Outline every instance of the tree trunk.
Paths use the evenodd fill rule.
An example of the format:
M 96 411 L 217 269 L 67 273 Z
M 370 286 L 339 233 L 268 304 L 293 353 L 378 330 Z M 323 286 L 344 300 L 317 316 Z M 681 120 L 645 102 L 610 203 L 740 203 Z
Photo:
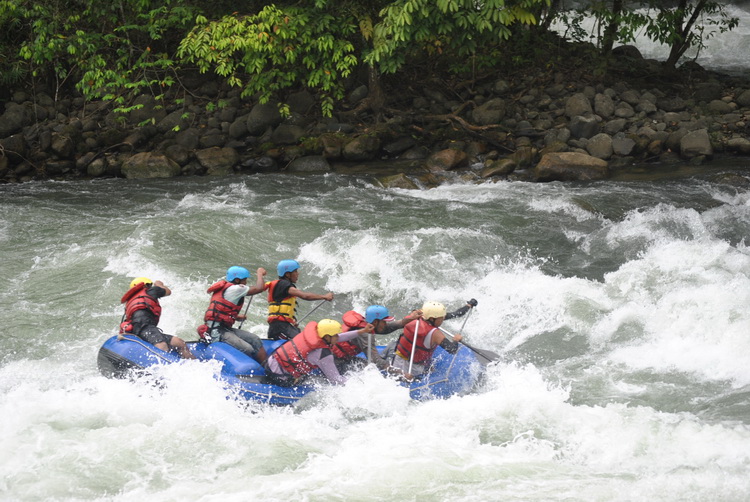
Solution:
M 682 13 L 681 19 L 675 19 L 675 24 L 672 29 L 674 33 L 678 35 L 672 44 L 670 49 L 670 53 L 665 64 L 669 68 L 674 68 L 679 59 L 691 46 L 695 35 L 692 31 L 695 24 L 698 18 L 705 8 L 708 0 L 701 0 L 696 4 L 690 17 L 683 27 L 683 22 L 685 18 L 689 4 L 688 0 L 681 0 L 678 8 Z
M 623 0 L 614 0 L 612 8 L 612 17 L 609 22 L 604 31 L 602 39 L 602 53 L 606 56 L 610 54 L 613 48 L 619 28 L 621 15 L 623 8 Z

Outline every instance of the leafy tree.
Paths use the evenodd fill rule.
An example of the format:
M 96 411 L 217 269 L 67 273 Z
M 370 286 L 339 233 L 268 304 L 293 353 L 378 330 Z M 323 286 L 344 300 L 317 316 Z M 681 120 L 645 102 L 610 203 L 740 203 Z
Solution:
M 723 33 L 738 26 L 739 19 L 730 17 L 721 3 L 711 0 L 678 0 L 676 4 L 652 0 L 643 0 L 628 2 L 624 0 L 592 0 L 573 12 L 560 12 L 559 17 L 574 39 L 583 40 L 588 35 L 581 27 L 582 21 L 591 16 L 596 20 L 593 37 L 605 55 L 610 53 L 615 42 L 632 43 L 641 29 L 653 41 L 670 46 L 670 52 L 665 63 L 667 67 L 674 67 L 687 50 L 694 47 L 701 49 L 705 47 L 705 42 L 718 32 Z
M 314 7 L 308 7 L 268 5 L 256 14 L 246 15 L 235 13 L 211 22 L 203 16 L 198 17 L 196 25 L 180 44 L 178 54 L 182 60 L 194 64 L 203 72 L 212 70 L 233 85 L 242 87 L 242 95 L 258 95 L 259 102 L 267 102 L 280 91 L 300 83 L 322 94 L 322 109 L 324 114 L 330 115 L 334 101 L 343 98 L 345 79 L 357 65 L 358 61 L 351 39 L 357 28 L 350 16 L 338 16 L 326 9 L 326 2 L 318 1 Z

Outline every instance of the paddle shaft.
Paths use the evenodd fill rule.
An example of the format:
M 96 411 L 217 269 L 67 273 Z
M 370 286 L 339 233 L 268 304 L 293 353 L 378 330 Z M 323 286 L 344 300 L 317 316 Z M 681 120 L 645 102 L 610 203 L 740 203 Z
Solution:
M 247 302 L 247 305 L 245 309 L 243 314 L 246 317 L 248 311 L 251 303 L 252 303 L 253 296 L 250 296 L 250 297 Z M 241 329 L 245 319 L 243 319 L 240 323 L 238 327 L 238 329 Z
M 490 362 L 500 359 L 500 355 L 488 350 L 478 349 L 466 343 L 462 341 L 457 341 L 468 348 L 478 355 Z M 452 334 L 441 327 L 437 329 L 439 329 L 445 334 L 449 336 L 453 339 L 455 339 L 455 335 Z
M 326 300 L 322 300 L 322 301 L 306 314 L 301 318 L 297 321 L 297 325 L 301 322 L 314 312 L 326 302 Z
M 413 362 L 415 354 L 417 343 L 417 339 L 419 331 L 419 324 L 420 320 L 418 318 L 415 326 L 414 337 L 412 343 L 411 353 L 410 356 L 408 373 L 411 374 L 412 372 Z

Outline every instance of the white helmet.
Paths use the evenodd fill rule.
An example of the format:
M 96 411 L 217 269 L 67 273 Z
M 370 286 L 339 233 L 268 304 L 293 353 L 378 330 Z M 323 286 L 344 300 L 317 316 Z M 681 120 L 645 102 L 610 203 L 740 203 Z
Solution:
M 445 317 L 446 313 L 446 307 L 441 303 L 433 301 L 426 301 L 422 307 L 422 313 L 424 319 L 438 318 Z

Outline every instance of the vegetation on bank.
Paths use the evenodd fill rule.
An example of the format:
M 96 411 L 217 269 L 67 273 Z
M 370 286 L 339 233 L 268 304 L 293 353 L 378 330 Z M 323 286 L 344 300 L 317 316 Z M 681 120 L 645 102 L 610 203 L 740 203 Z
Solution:
M 56 96 L 77 91 L 87 100 L 109 100 L 123 113 L 138 107 L 134 100 L 140 95 L 151 94 L 158 101 L 179 96 L 180 76 L 189 71 L 212 73 L 261 102 L 278 101 L 284 114 L 284 94 L 293 89 L 304 89 L 316 96 L 322 115 L 331 115 L 343 98 L 352 75 L 368 74 L 369 97 L 360 106 L 369 108 L 377 118 L 387 98 L 381 81 L 387 76 L 397 83 L 437 73 L 446 80 L 457 79 L 473 80 L 502 68 L 508 70 L 545 59 L 546 41 L 553 26 L 572 40 L 592 42 L 600 56 L 602 73 L 614 45 L 631 42 L 638 31 L 643 29 L 649 38 L 672 47 L 666 65 L 673 67 L 690 47 L 701 47 L 712 34 L 734 28 L 739 20 L 729 17 L 720 2 L 706 0 L 665 2 L 652 0 L 583 0 L 575 10 L 563 10 L 563 0 L 328 0 L 231 3 L 225 0 L 138 0 L 61 2 L 57 0 L 0 0 L 0 97 L 8 97 L 12 88 L 33 88 L 39 82 Z M 595 19 L 593 35 L 581 27 L 586 17 Z

